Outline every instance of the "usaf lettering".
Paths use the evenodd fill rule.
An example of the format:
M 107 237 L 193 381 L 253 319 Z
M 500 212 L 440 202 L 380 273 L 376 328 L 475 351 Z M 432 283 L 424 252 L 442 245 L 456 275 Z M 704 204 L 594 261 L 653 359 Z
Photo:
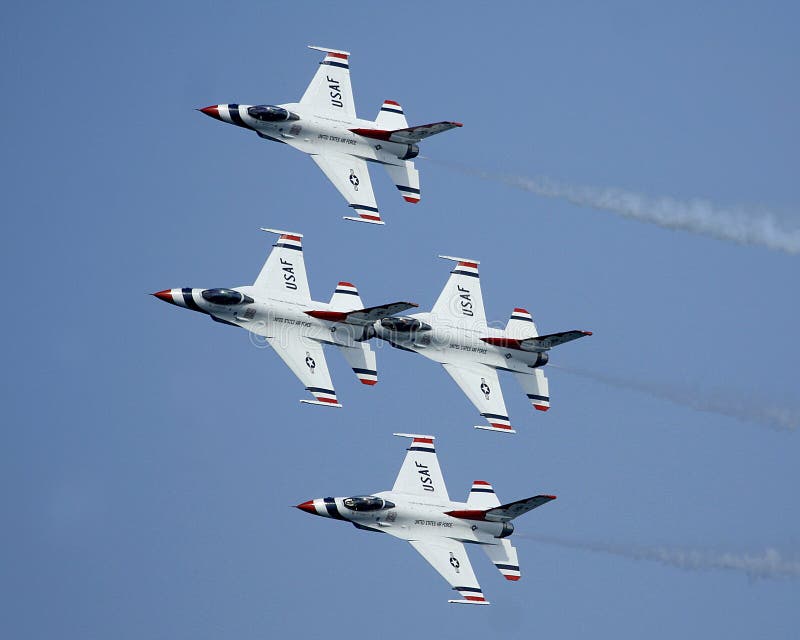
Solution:
M 471 300 L 471 296 L 469 290 L 457 284 L 457 288 L 460 293 L 460 304 L 463 315 L 473 317 L 473 304 Z
M 297 290 L 296 278 L 293 267 L 292 263 L 288 261 L 283 258 L 280 258 L 281 265 L 285 265 L 282 268 L 284 272 L 283 275 L 285 287 L 292 290 Z
M 341 90 L 338 81 L 334 79 L 329 76 L 325 76 L 329 84 L 331 103 L 334 106 L 341 108 L 343 107 L 342 96 Z
M 415 461 L 415 463 L 417 470 L 420 475 L 420 479 L 422 484 L 423 490 L 432 492 L 435 491 L 432 482 L 429 471 L 427 466 Z

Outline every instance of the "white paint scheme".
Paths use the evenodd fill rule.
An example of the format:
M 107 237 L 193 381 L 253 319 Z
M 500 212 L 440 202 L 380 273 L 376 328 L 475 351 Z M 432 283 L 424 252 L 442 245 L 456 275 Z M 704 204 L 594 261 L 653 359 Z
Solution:
M 365 496 L 318 498 L 300 504 L 296 507 L 312 514 L 351 522 L 359 529 L 384 533 L 409 542 L 460 595 L 461 599 L 450 599 L 449 603 L 488 605 L 472 568 L 464 543 L 480 546 L 505 578 L 514 582 L 521 577 L 516 550 L 507 538 L 514 530 L 511 520 L 534 508 L 553 500 L 555 496 L 541 495 L 501 506 L 490 483 L 478 480 L 474 482 L 467 502 L 450 501 L 434 447 L 434 436 L 398 433 L 393 435 L 412 439 L 405 459 L 392 489 Z M 367 510 L 357 509 L 359 498 L 367 498 L 374 508 Z
M 346 360 L 363 384 L 374 385 L 377 381 L 376 356 L 368 342 L 363 341 L 365 328 L 378 317 L 414 307 L 412 303 L 397 303 L 364 310 L 357 288 L 350 282 L 339 282 L 329 304 L 311 300 L 306 273 L 302 245 L 302 234 L 271 229 L 262 230 L 279 236 L 254 284 L 230 289 L 171 289 L 152 294 L 166 302 L 206 314 L 218 322 L 243 328 L 266 341 L 300 380 L 315 399 L 300 402 L 325 406 L 340 407 L 328 370 L 323 345 L 334 345 L 340 348 Z M 309 312 L 323 315 L 333 313 L 332 320 L 311 316 Z M 222 298 L 214 298 L 214 292 L 222 291 Z M 351 318 L 346 314 L 356 311 Z
M 356 117 L 349 72 L 349 52 L 313 46 L 309 48 L 326 53 L 312 80 L 299 102 L 274 105 L 286 112 L 284 117 L 277 113 L 255 117 L 253 109 L 272 105 L 217 104 L 199 110 L 212 117 L 254 131 L 263 139 L 284 143 L 311 156 L 356 214 L 345 219 L 383 225 L 373 192 L 367 162 L 382 164 L 407 203 L 417 203 L 420 199 L 419 175 L 411 159 L 420 153 L 417 144 L 422 138 L 463 125 L 455 122 L 442 122 L 409 128 L 402 107 L 392 99 L 384 102 L 374 122 Z
M 505 331 L 487 326 L 477 260 L 447 256 L 439 256 L 456 263 L 444 288 L 431 311 L 405 317 L 379 320 L 372 326 L 376 336 L 401 349 L 418 353 L 442 365 L 489 424 L 475 426 L 480 429 L 511 433 L 515 432 L 509 419 L 498 377 L 498 371 L 508 371 L 514 374 L 532 404 L 537 410 L 546 411 L 550 405 L 548 380 L 541 368 L 548 362 L 548 349 L 592 333 L 584 331 L 570 331 L 540 337 L 530 314 L 523 308 L 514 309 Z

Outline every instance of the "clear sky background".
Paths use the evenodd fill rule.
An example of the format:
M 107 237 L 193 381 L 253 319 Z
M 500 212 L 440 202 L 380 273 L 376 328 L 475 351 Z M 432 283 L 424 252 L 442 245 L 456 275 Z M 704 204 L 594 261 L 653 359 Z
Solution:
M 759 205 L 800 226 L 797 4 L 788 2 L 627 2 L 411 3 L 34 2 L 9 4 L 2 19 L 3 167 L 3 443 L 0 449 L 0 636 L 11 639 L 350 637 L 358 635 L 535 638 L 795 638 L 800 620 L 800 577 L 753 580 L 739 570 L 695 570 L 623 556 L 631 549 L 695 551 L 695 565 L 729 552 L 734 560 L 777 550 L 782 565 L 800 558 L 800 521 L 797 504 L 799 433 L 666 401 L 633 389 L 636 383 L 702 404 L 713 399 L 736 413 L 779 407 L 798 414 L 798 256 L 658 227 L 482 180 L 421 159 L 422 204 L 406 206 L 382 171 L 372 171 L 385 228 L 342 222 L 349 209 L 308 157 L 192 111 L 215 103 L 278 103 L 298 100 L 321 58 L 307 43 L 349 50 L 358 115 L 372 119 L 384 98 L 400 100 L 412 124 L 453 119 L 465 126 L 424 142 L 423 156 L 485 170 L 688 200 L 700 196 L 722 206 Z M 552 363 L 622 380 L 616 385 L 550 368 L 552 410 L 533 412 L 513 379 L 502 378 L 516 437 L 475 431 L 476 412 L 440 367 L 410 354 L 379 347 L 380 384 L 362 387 L 337 352 L 327 355 L 343 410 L 299 405 L 304 389 L 273 353 L 253 346 L 246 334 L 145 295 L 166 288 L 251 284 L 271 247 L 260 225 L 303 232 L 312 295 L 326 302 L 338 279 L 356 282 L 367 305 L 408 298 L 429 309 L 448 276 L 439 253 L 479 258 L 488 319 L 503 323 L 514 306 L 529 308 L 543 333 L 581 327 L 595 335 L 554 351 Z M 452 607 L 447 585 L 407 544 L 289 508 L 306 499 L 390 489 L 406 446 L 392 431 L 434 433 L 451 497 L 464 500 L 472 479 L 490 480 L 503 501 L 552 492 L 559 499 L 517 521 L 518 532 L 622 550 L 622 556 L 516 538 L 524 577 L 507 583 L 477 549 L 472 562 L 492 607 Z

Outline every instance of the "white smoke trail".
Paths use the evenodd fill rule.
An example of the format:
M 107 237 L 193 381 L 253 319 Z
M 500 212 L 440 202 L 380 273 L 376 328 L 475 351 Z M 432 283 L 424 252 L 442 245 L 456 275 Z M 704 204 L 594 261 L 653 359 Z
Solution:
M 580 206 L 585 206 L 610 212 L 626 218 L 652 223 L 664 228 L 686 231 L 744 245 L 756 245 L 791 254 L 800 254 L 800 226 L 782 221 L 775 213 L 759 207 L 721 207 L 705 199 L 678 200 L 668 197 L 652 197 L 618 188 L 571 185 L 545 177 L 527 177 L 489 172 L 459 164 L 443 162 L 426 158 L 437 164 L 477 177 L 498 182 L 546 197 L 561 199 Z
M 800 409 L 776 405 L 755 397 L 751 393 L 736 393 L 716 392 L 689 387 L 681 387 L 665 383 L 626 378 L 606 373 L 597 372 L 551 364 L 550 367 L 593 380 L 614 387 L 641 392 L 679 405 L 689 407 L 698 411 L 721 414 L 741 421 L 760 424 L 778 431 L 794 431 L 800 427 Z
M 574 549 L 603 553 L 635 560 L 643 560 L 660 563 L 664 565 L 690 571 L 713 570 L 724 570 L 744 573 L 751 579 L 767 579 L 796 578 L 800 577 L 800 560 L 785 558 L 776 549 L 769 547 L 760 552 L 739 553 L 692 549 L 672 548 L 660 546 L 652 547 L 584 541 L 554 536 L 522 534 L 515 534 L 515 538 L 520 537 L 543 543 Z

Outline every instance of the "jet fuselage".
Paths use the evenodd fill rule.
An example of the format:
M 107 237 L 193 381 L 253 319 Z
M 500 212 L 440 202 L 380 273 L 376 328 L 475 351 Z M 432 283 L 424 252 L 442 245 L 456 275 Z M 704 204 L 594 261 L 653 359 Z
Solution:
M 203 113 L 219 120 L 254 131 L 262 138 L 287 144 L 307 154 L 334 153 L 350 154 L 368 161 L 400 166 L 418 154 L 418 146 L 368 138 L 354 133 L 350 129 L 366 129 L 381 130 L 375 122 L 358 119 L 341 119 L 326 115 L 314 114 L 309 108 L 298 103 L 288 103 L 274 106 L 259 105 L 220 104 L 200 109 Z

